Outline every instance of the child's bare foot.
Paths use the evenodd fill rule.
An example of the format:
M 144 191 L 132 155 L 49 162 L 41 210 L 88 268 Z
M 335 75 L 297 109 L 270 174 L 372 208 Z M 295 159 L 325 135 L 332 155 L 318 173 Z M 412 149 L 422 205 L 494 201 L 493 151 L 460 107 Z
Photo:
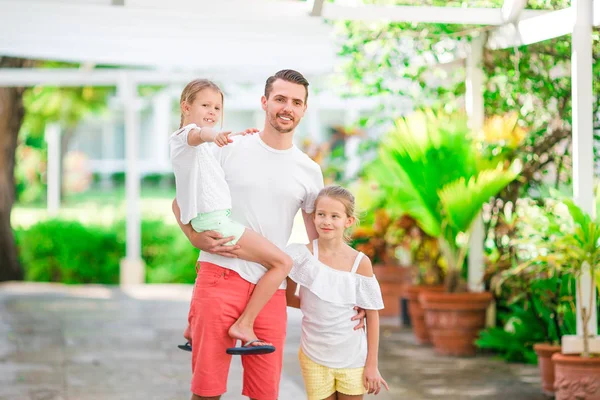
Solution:
M 257 337 L 253 330 L 252 326 L 244 326 L 237 321 L 230 328 L 228 332 L 230 337 L 241 341 L 243 346 L 245 343 L 252 342 L 251 346 L 257 346 L 272 345 L 271 343 L 260 341 Z

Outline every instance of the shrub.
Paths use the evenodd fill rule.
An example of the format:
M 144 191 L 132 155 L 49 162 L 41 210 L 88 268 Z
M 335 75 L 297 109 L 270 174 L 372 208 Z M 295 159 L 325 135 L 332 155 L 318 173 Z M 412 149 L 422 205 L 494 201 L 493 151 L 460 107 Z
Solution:
M 20 260 L 24 268 L 26 280 L 50 282 L 117 284 L 119 280 L 119 262 L 125 255 L 125 243 L 126 233 L 124 220 L 110 227 L 105 227 L 94 225 L 84 225 L 80 222 L 61 220 L 50 220 L 37 223 L 27 229 L 19 229 L 15 231 Z M 157 220 L 143 220 L 142 225 L 142 257 L 146 265 L 146 283 L 193 283 L 196 275 L 194 266 L 198 255 L 198 250 L 192 247 L 178 228 Z
M 26 280 L 71 283 L 118 283 L 119 275 L 119 261 L 124 252 L 124 246 L 116 240 L 116 233 L 104 228 L 96 226 L 85 226 L 78 222 L 59 220 L 50 220 L 35 224 L 26 230 L 20 230 L 16 232 L 17 245 L 19 250 L 20 260 L 24 267 Z

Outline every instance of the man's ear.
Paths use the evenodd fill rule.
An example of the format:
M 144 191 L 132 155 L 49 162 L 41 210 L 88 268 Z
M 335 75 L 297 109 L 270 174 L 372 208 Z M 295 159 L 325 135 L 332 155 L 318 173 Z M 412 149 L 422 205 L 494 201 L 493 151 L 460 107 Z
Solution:
M 264 111 L 266 111 L 267 107 L 267 98 L 263 95 L 261 98 L 261 106 Z

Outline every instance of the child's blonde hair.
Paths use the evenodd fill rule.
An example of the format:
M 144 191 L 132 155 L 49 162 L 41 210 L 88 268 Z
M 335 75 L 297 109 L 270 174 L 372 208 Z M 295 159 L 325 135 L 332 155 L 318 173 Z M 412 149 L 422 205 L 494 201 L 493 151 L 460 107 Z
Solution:
M 323 188 L 316 197 L 314 205 L 316 210 L 318 203 L 321 198 L 328 197 L 340 201 L 344 206 L 346 215 L 350 217 L 355 219 L 354 225 L 358 225 L 358 219 L 356 215 L 355 204 L 355 198 L 353 194 L 348 190 L 340 186 L 336 185 L 331 185 Z M 347 229 L 344 234 L 344 240 L 348 241 L 352 238 Z
M 195 79 L 188 83 L 183 90 L 181 95 L 180 106 L 184 101 L 191 105 L 195 99 L 197 94 L 201 91 L 208 88 L 214 90 L 221 95 L 222 104 L 224 108 L 224 95 L 222 91 L 217 84 L 209 80 L 205 79 Z M 181 129 L 183 126 L 184 115 L 181 112 L 180 127 Z M 221 115 L 221 126 L 222 124 L 223 118 Z

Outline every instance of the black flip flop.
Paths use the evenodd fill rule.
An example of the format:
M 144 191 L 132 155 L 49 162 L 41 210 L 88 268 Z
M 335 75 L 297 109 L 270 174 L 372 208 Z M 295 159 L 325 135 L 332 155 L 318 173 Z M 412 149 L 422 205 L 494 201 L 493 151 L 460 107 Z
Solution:
M 236 355 L 257 355 L 273 353 L 275 351 L 275 347 L 271 345 L 266 345 L 252 346 L 253 343 L 260 342 L 265 342 L 262 340 L 258 339 L 245 343 L 242 347 L 238 347 L 228 348 L 226 351 L 227 354 Z
M 190 343 L 188 342 L 187 342 L 183 345 L 178 345 L 177 347 L 182 350 L 191 352 L 192 351 L 192 347 Z

